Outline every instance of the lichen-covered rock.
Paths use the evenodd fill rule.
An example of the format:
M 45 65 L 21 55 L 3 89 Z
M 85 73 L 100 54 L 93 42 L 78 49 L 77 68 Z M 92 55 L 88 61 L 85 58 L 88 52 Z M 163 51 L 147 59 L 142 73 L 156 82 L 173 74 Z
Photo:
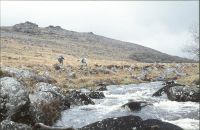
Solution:
M 1 70 L 2 68 L 2 72 L 9 74 L 8 75 L 19 79 L 20 78 L 30 78 L 35 75 L 33 72 L 31 72 L 28 70 L 19 69 L 10 67 L 2 67 Z
M 1 115 L 0 120 L 2 120 L 6 117 L 13 119 L 13 118 L 16 120 L 22 116 L 24 116 L 26 112 L 26 108 L 28 108 L 29 103 L 28 92 L 27 92 L 25 87 L 19 82 L 14 78 L 10 77 L 5 77 L 0 79 L 0 117 Z
M 23 81 L 27 81 L 27 79 L 30 83 L 30 81 L 35 82 L 43 82 L 50 83 L 54 83 L 57 81 L 55 80 L 49 76 L 47 75 L 39 75 L 29 70 L 20 69 L 16 68 L 6 67 L 2 67 L 1 69 L 3 73 L 4 73 L 11 77 L 14 77 L 21 81 L 21 80 Z
M 167 93 L 167 95 L 170 100 L 177 101 L 189 101 L 200 102 L 200 92 L 198 87 L 196 86 L 176 86 L 169 88 L 166 93 Z
M 3 130 L 31 130 L 33 129 L 29 126 L 25 124 L 13 122 L 14 121 L 4 120 L 0 123 L 0 129 Z
M 61 90 L 57 87 L 50 84 L 41 82 L 36 84 L 36 87 L 33 93 L 29 95 L 30 101 L 31 103 L 30 112 L 32 116 L 35 123 L 38 122 L 44 123 L 44 124 L 48 125 L 52 125 L 61 115 L 61 111 L 69 107 L 65 105 L 65 96 L 63 95 Z

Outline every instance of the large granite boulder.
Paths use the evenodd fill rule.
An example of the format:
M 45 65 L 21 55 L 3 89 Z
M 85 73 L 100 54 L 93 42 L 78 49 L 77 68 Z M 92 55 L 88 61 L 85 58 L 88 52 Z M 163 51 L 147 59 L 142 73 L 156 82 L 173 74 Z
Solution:
M 31 130 L 33 129 L 29 126 L 25 124 L 13 122 L 14 121 L 4 120 L 0 123 L 0 130 Z
M 62 90 L 57 87 L 50 84 L 41 82 L 36 84 L 35 89 L 33 93 L 29 95 L 30 100 L 31 104 L 30 111 L 34 123 L 40 122 L 45 124 L 48 125 L 52 125 L 56 120 L 60 118 L 62 109 L 63 110 L 69 108 L 69 106 L 66 106 L 66 102 L 65 97 L 62 93 Z
M 8 119 L 17 120 L 21 120 L 19 119 L 26 115 L 27 110 L 29 107 L 29 100 L 28 93 L 25 86 L 24 86 L 14 78 L 10 77 L 5 77 L 0 79 L 0 121 L 1 121 L 7 117 Z
M 34 82 L 36 82 L 34 83 L 39 82 L 54 83 L 56 83 L 56 80 L 55 80 L 49 76 L 47 75 L 39 75 L 29 70 L 15 68 L 9 67 L 2 67 L 1 69 L 2 73 L 3 73 L 8 76 L 10 77 L 14 77 L 21 81 L 24 81 L 26 84 L 26 81 L 31 82 L 29 81 Z

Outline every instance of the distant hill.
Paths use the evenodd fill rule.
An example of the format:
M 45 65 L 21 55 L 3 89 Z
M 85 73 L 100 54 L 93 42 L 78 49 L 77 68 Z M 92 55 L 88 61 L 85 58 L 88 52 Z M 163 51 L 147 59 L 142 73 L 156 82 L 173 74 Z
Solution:
M 97 35 L 92 32 L 78 32 L 66 30 L 58 26 L 54 26 L 50 25 L 50 26 L 44 28 L 40 27 L 36 24 L 29 22 L 17 24 L 9 27 L 1 27 L 1 38 L 6 38 L 10 39 L 17 40 L 25 44 L 30 44 L 34 46 L 39 46 L 46 47 L 59 50 L 63 53 L 77 57 L 81 57 L 84 56 L 90 58 L 102 59 L 117 60 L 132 60 L 142 62 L 195 62 L 189 59 L 183 58 L 176 56 L 172 56 L 158 51 L 153 49 L 136 44 L 117 40 L 98 35 Z

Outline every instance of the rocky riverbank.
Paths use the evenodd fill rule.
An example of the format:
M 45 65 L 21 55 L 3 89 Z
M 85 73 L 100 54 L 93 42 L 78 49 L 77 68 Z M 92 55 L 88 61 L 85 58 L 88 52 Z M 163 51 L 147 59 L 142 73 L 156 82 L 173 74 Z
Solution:
M 90 104 L 94 105 L 94 99 L 101 99 L 106 98 L 102 91 L 107 89 L 106 86 L 110 84 L 118 84 L 122 82 L 106 81 L 108 82 L 100 80 L 93 85 L 97 87 L 87 87 L 87 89 L 82 89 L 87 86 L 84 86 L 73 89 L 64 87 L 59 85 L 61 84 L 58 79 L 54 78 L 49 74 L 42 74 L 38 73 L 33 70 L 23 69 L 8 67 L 1 67 L 0 91 L 0 99 L 1 103 L 0 110 L 0 120 L 1 122 L 0 127 L 2 130 L 13 129 L 25 130 L 30 129 L 37 123 L 42 123 L 48 126 L 52 126 L 61 116 L 61 112 L 65 110 L 70 109 L 70 106 L 75 106 L 86 105 Z M 67 82 L 73 82 L 73 79 L 76 79 L 78 75 L 82 74 L 92 76 L 100 74 L 109 75 L 115 74 L 120 71 L 129 72 L 131 77 L 132 81 L 137 82 L 143 82 L 156 81 L 160 80 L 165 81 L 173 78 L 169 78 L 169 75 L 176 75 L 177 78 L 188 76 L 188 73 L 178 71 L 177 69 L 172 71 L 166 71 L 173 68 L 166 68 L 162 65 L 152 65 L 154 64 L 141 67 L 133 66 L 103 66 L 97 65 L 93 68 L 88 67 L 80 70 L 78 70 L 72 67 L 68 67 L 58 66 L 61 68 L 53 70 L 57 74 L 64 75 L 65 73 Z M 199 101 L 199 94 L 198 87 L 180 87 L 175 85 L 175 86 L 169 88 L 166 92 L 170 100 L 181 101 Z M 108 127 L 114 129 L 123 128 L 123 130 L 129 129 L 129 127 L 134 127 L 139 130 L 140 129 L 146 128 L 146 125 L 142 126 L 137 124 L 133 126 L 122 122 L 121 126 L 117 120 L 114 121 L 111 117 L 111 119 L 102 120 L 101 124 L 103 125 L 101 128 L 95 123 L 88 126 L 82 128 L 83 130 L 88 129 L 95 128 L 95 130 L 106 130 L 105 126 L 109 124 L 119 124 L 118 128 L 114 128 L 117 126 L 112 126 Z M 150 127 L 155 125 L 160 125 L 158 129 L 163 129 L 167 129 L 170 124 L 163 123 L 159 121 L 153 121 L 153 125 L 150 123 L 147 127 Z M 150 77 L 148 76 L 152 73 L 154 69 L 158 69 L 162 70 L 163 77 L 159 76 Z M 133 108 L 138 107 L 138 104 L 131 103 L 132 105 L 128 104 Z M 134 71 L 136 74 L 140 71 L 141 72 L 140 76 L 135 77 L 133 74 Z M 145 122 L 138 117 L 137 119 L 140 123 Z M 122 117 L 119 121 L 123 120 L 125 122 L 124 118 L 126 119 L 127 117 Z M 175 126 L 171 126 L 177 129 L 182 129 Z M 50 71 L 45 73 L 51 73 L 51 69 L 48 70 Z M 128 117 L 128 118 L 135 118 L 137 117 Z

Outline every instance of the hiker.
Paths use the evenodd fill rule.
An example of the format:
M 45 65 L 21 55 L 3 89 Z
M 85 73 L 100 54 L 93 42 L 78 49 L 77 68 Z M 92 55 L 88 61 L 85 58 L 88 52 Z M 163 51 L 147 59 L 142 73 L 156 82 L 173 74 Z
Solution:
M 63 64 L 64 57 L 62 55 L 58 57 L 58 61 L 62 66 Z
M 81 61 L 81 68 L 82 70 L 83 66 L 87 66 L 87 59 L 86 58 L 82 58 Z

